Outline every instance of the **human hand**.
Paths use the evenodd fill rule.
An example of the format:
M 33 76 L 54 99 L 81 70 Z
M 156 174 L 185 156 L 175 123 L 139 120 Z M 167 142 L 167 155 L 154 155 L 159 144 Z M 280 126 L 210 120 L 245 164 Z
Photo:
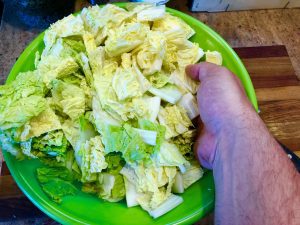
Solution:
M 213 166 L 215 156 L 218 149 L 218 144 L 224 133 L 230 137 L 233 132 L 238 132 L 240 126 L 252 116 L 256 116 L 256 113 L 251 104 L 248 100 L 244 90 L 238 77 L 228 70 L 226 68 L 209 63 L 200 63 L 195 65 L 191 65 L 186 68 L 187 74 L 192 77 L 192 78 L 201 82 L 197 94 L 198 105 L 201 119 L 204 123 L 204 127 L 196 142 L 195 147 L 196 154 L 203 166 L 211 169 Z

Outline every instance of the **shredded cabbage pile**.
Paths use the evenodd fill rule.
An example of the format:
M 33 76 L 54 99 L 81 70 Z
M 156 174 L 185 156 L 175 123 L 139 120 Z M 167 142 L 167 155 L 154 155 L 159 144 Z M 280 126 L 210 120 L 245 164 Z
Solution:
M 198 45 L 189 40 L 196 32 L 182 20 L 166 12 L 164 6 L 156 6 L 148 4 L 128 4 L 125 9 L 109 4 L 101 8 L 97 6 L 86 8 L 77 16 L 71 15 L 55 23 L 45 32 L 44 39 L 45 49 L 40 53 L 36 53 L 35 70 L 21 73 L 13 82 L 0 86 L 0 137 L 2 149 L 8 151 L 19 159 L 30 158 L 38 158 L 51 168 L 38 170 L 38 179 L 44 184 L 43 189 L 59 203 L 64 193 L 52 193 L 57 185 L 61 187 L 70 187 L 64 181 L 79 180 L 82 184 L 82 190 L 94 194 L 107 201 L 116 202 L 126 198 L 127 206 L 131 207 L 139 205 L 153 217 L 157 218 L 183 202 L 182 196 L 174 194 L 182 193 L 191 185 L 202 177 L 203 171 L 195 159 L 191 148 L 196 132 L 191 120 L 199 115 L 195 95 L 199 84 L 185 75 L 185 66 L 196 63 L 202 58 L 217 64 L 223 64 L 220 53 L 213 51 L 204 52 Z M 66 193 L 75 193 L 72 187 Z

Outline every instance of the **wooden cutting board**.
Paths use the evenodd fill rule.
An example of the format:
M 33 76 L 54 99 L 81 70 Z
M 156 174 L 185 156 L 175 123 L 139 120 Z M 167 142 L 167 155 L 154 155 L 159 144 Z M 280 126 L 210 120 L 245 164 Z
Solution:
M 260 110 L 260 115 L 273 135 L 282 143 L 298 154 L 300 153 L 300 82 L 296 75 L 292 65 L 285 46 L 267 46 L 265 47 L 256 47 L 236 48 L 235 50 L 242 60 L 250 75 L 255 88 Z
M 296 76 L 287 52 L 285 46 L 267 46 L 265 47 L 256 47 L 236 48 L 235 50 L 241 58 L 245 65 L 250 75 L 256 90 L 260 111 L 260 115 L 267 125 L 270 130 L 277 139 L 300 156 L 300 82 Z M 18 218 L 23 218 L 35 216 L 44 216 L 40 211 L 29 202 L 16 185 L 7 168 L 4 162 L 0 178 L 0 221 L 3 220 Z

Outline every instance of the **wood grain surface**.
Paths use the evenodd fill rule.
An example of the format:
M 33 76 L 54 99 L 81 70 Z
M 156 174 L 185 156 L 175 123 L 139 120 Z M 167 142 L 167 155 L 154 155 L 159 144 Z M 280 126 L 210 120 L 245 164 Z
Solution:
M 251 47 L 235 48 L 235 50 L 241 58 L 245 65 L 250 75 L 256 90 L 260 111 L 260 115 L 270 130 L 277 139 L 300 156 L 300 83 L 296 76 L 285 46 L 266 46 L 264 47 Z M 31 215 L 29 211 L 38 211 L 23 195 L 10 175 L 5 163 L 3 164 L 0 179 L 0 202 L 5 202 L 5 204 L 0 204 L 0 221 L 11 218 L 14 214 L 22 218 L 26 214 Z M 213 217 L 211 214 L 203 221 L 197 223 L 197 225 L 212 224 Z M 35 215 L 44 215 L 40 212 Z
M 300 81 L 296 75 L 287 52 L 285 46 L 269 46 L 271 47 L 237 48 L 235 49 L 237 53 L 241 58 L 250 75 L 257 94 L 257 98 L 259 103 L 260 115 L 268 127 L 271 132 L 278 140 L 289 148 L 294 151 L 300 151 Z

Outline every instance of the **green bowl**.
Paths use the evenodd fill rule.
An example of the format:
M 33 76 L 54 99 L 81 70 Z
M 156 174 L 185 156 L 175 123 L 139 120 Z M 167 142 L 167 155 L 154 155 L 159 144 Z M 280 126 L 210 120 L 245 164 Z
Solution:
M 4 151 L 4 157 L 11 173 L 20 188 L 31 201 L 40 209 L 49 216 L 63 224 L 117 224 L 136 225 L 159 224 L 192 224 L 204 216 L 212 210 L 214 206 L 214 185 L 212 173 L 209 171 L 205 173 L 204 177 L 194 184 L 183 195 L 184 203 L 165 215 L 155 220 L 139 207 L 127 208 L 125 201 L 117 203 L 111 203 L 103 201 L 95 196 L 84 193 L 80 191 L 76 196 L 65 197 L 62 204 L 57 204 L 50 200 L 42 190 L 37 180 L 35 173 L 37 167 L 42 166 L 38 160 L 30 160 L 18 161 L 8 153 Z M 243 64 L 240 59 L 229 45 L 216 33 L 204 24 L 192 17 L 176 10 L 167 8 L 167 11 L 176 16 L 181 18 L 191 26 L 197 32 L 191 40 L 198 43 L 203 49 L 216 50 L 222 53 L 224 61 L 224 65 L 236 74 L 240 78 L 250 100 L 257 110 L 257 102 L 254 89 L 249 76 Z M 44 49 L 43 40 L 44 33 L 42 33 L 26 48 L 17 61 L 8 76 L 7 83 L 15 79 L 19 72 L 27 71 L 34 69 L 34 65 L 35 51 Z M 124 6 L 124 4 L 119 4 L 119 6 Z

